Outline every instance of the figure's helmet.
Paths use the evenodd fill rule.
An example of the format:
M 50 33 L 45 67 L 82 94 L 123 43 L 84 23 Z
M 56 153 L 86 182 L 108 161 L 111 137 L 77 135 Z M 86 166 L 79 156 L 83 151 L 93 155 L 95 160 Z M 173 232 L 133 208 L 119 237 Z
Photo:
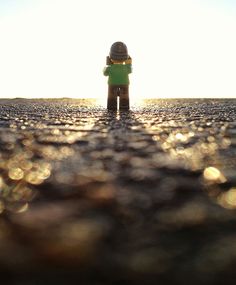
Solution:
M 124 60 L 124 61 L 128 59 L 129 55 L 128 57 L 128 53 L 127 46 L 122 42 L 116 42 L 114 43 L 113 43 L 110 49 L 110 58 L 114 60 Z

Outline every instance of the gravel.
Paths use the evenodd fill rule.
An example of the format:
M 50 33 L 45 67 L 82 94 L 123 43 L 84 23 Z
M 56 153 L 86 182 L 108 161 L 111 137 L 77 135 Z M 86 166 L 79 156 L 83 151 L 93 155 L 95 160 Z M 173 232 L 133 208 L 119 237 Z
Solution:
M 64 99 L 11 99 L 0 99 L 0 271 L 3 284 L 95 284 L 234 284 L 236 275 L 236 99 L 186 99 L 146 100 L 129 111 L 108 111 L 94 100 Z

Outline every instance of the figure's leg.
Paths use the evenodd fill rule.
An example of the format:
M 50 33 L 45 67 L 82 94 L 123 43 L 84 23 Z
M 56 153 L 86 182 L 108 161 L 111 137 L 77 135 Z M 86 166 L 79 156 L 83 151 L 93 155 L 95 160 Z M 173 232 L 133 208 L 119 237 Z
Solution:
M 117 91 L 115 86 L 108 86 L 108 93 L 107 108 L 109 110 L 117 110 Z
M 120 94 L 119 109 L 122 110 L 128 110 L 129 108 L 129 86 L 127 85 L 120 87 Z

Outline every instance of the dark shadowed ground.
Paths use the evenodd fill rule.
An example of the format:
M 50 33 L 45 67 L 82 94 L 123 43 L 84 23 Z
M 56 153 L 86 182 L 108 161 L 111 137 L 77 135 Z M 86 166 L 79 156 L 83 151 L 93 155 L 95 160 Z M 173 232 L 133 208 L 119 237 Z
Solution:
M 236 278 L 236 100 L 146 100 L 143 105 L 128 112 L 109 112 L 92 100 L 32 100 L 17 99 L 0 101 L 0 283 L 21 285 L 38 284 L 89 284 L 93 285 L 114 284 L 234 284 Z

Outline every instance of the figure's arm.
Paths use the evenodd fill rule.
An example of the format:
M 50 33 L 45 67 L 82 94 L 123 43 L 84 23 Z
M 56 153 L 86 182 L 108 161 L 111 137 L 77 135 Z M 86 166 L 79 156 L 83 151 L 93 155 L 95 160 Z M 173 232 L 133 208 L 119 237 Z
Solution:
M 103 73 L 106 77 L 107 75 L 108 77 L 109 73 L 110 68 L 111 67 L 107 66 L 105 68 L 104 66 Z
M 113 64 L 109 56 L 107 56 L 106 59 L 106 65 L 108 66 L 104 67 L 103 72 L 104 75 L 107 76 L 109 75 L 110 67 L 111 64 Z
M 130 64 L 127 65 L 128 73 L 128 74 L 132 73 L 132 65 Z
M 125 63 L 127 70 L 128 74 L 132 73 L 132 58 L 129 56 L 127 60 L 126 59 Z

